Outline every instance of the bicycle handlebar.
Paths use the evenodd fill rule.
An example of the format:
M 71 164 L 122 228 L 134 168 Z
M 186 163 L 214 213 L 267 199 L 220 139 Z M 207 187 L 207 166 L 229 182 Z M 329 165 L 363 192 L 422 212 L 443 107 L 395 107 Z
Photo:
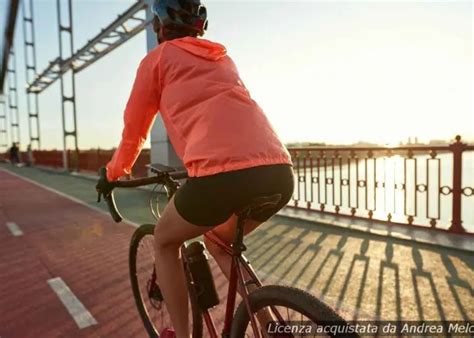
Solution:
M 175 172 L 159 172 L 156 176 L 144 178 L 135 179 L 126 181 L 120 181 L 110 182 L 113 187 L 129 188 L 143 186 L 153 184 L 162 184 L 167 186 L 171 189 L 176 189 L 177 184 L 176 180 L 187 178 L 188 176 L 186 171 L 177 171 Z M 100 202 L 101 196 L 103 196 L 107 204 L 110 214 L 116 223 L 122 222 L 123 218 L 119 211 L 115 202 L 114 194 L 113 190 L 106 194 L 98 193 L 98 202 Z M 99 168 L 99 174 L 101 178 L 106 178 L 106 167 Z

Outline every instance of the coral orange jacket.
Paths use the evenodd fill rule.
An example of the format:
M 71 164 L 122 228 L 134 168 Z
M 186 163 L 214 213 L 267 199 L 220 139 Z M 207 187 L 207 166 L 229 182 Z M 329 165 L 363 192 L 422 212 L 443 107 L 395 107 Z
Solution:
M 108 179 L 112 181 L 130 172 L 142 148 L 156 115 L 159 109 L 170 140 L 177 154 L 183 162 L 190 177 L 204 176 L 262 165 L 277 164 L 291 164 L 291 159 L 287 150 L 278 137 L 261 109 L 251 97 L 241 80 L 235 65 L 227 54 L 224 46 L 204 39 L 186 37 L 165 42 L 148 53 L 139 66 L 133 88 L 124 113 L 124 127 L 121 143 L 107 166 Z

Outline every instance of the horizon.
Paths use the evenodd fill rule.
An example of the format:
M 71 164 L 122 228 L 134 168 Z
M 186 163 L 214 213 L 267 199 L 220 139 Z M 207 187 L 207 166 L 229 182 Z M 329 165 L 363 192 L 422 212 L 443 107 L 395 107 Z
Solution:
M 433 139 L 423 142 L 417 141 L 411 142 L 407 140 L 394 143 L 374 143 L 361 140 L 350 143 L 327 143 L 323 141 L 317 141 L 313 140 L 301 141 L 283 142 L 286 147 L 319 147 L 317 146 L 325 147 L 375 147 L 388 148 L 426 146 L 446 146 L 456 142 L 454 137 L 450 139 Z M 94 151 L 98 150 L 107 151 L 115 150 L 118 146 L 114 146 L 106 148 L 97 147 L 83 148 L 79 148 L 79 151 Z M 461 142 L 470 145 L 474 145 L 474 139 L 464 139 L 461 134 Z M 46 149 L 42 148 L 41 151 L 63 151 L 62 147 L 60 148 L 52 148 Z M 20 145 L 20 151 L 26 151 L 26 145 Z M 142 150 L 150 150 L 149 145 L 145 145 Z M 32 150 L 37 151 L 37 148 Z

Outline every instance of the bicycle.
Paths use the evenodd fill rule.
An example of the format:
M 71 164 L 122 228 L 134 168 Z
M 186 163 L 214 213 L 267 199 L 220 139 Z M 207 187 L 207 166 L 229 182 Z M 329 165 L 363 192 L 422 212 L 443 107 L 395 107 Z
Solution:
M 247 250 L 243 240 L 243 227 L 245 220 L 255 212 L 261 212 L 263 209 L 273 207 L 278 203 L 281 196 L 277 195 L 258 197 L 236 212 L 237 222 L 235 238 L 232 244 L 227 244 L 211 231 L 204 235 L 232 257 L 232 262 L 228 288 L 224 324 L 221 335 L 225 337 L 238 338 L 249 336 L 259 338 L 272 326 L 262 328 L 257 318 L 257 313 L 264 311 L 273 318 L 273 334 L 267 334 L 276 337 L 293 337 L 293 332 L 281 332 L 277 330 L 290 324 L 292 329 L 299 322 L 304 324 L 305 328 L 330 324 L 347 325 L 347 322 L 330 307 L 307 292 L 293 287 L 272 285 L 264 286 L 243 254 Z M 159 331 L 165 328 L 166 313 L 165 306 L 156 278 L 153 244 L 154 224 L 145 224 L 138 227 L 132 236 L 129 255 L 129 264 L 132 289 L 139 314 L 150 337 L 159 337 Z M 203 318 L 211 338 L 218 338 L 217 328 L 209 310 L 219 303 L 213 282 L 209 287 L 209 280 L 214 281 L 207 261 L 200 269 L 192 269 L 189 250 L 204 250 L 204 245 L 201 241 L 183 245 L 181 249 L 187 282 L 192 322 L 191 330 L 193 338 L 203 338 Z M 155 176 L 124 181 L 113 182 L 114 187 L 130 188 L 154 184 L 162 185 L 170 199 L 180 187 L 179 180 L 187 177 L 186 171 L 158 164 L 149 165 Z M 122 217 L 117 208 L 112 190 L 105 198 L 112 217 L 117 222 L 121 221 Z M 138 259 L 138 251 L 141 246 L 146 247 L 146 239 L 152 242 L 148 258 Z M 234 314 L 238 287 L 242 300 Z M 145 265 L 145 274 L 139 276 L 138 266 Z M 345 337 L 359 337 L 355 333 L 340 335 Z M 283 319 L 282 308 L 286 309 L 287 318 Z M 251 284 L 257 287 L 254 291 L 248 292 Z M 245 281 L 244 271 L 251 277 Z M 159 326 L 158 311 L 161 316 L 161 328 Z M 338 337 L 339 335 L 328 333 L 329 337 Z M 103 177 L 106 172 L 103 168 L 100 173 Z M 156 311 L 156 316 L 149 312 Z M 153 214 L 159 216 L 159 211 Z M 291 317 L 289 310 L 293 311 Z

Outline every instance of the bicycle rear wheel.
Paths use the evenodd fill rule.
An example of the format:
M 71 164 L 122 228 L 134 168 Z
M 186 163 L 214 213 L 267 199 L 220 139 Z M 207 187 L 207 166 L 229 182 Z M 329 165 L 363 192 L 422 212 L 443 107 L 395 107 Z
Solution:
M 331 308 L 310 294 L 302 290 L 285 286 L 269 285 L 257 289 L 249 295 L 249 301 L 252 312 L 254 314 L 265 309 L 271 313 L 274 319 L 273 328 L 269 331 L 258 322 L 260 332 L 269 332 L 269 336 L 274 337 L 296 337 L 305 336 L 304 332 L 283 333 L 275 329 L 276 323 L 289 325 L 293 328 L 297 329 L 309 326 L 314 327 L 330 322 L 342 324 L 347 322 L 341 317 Z M 241 302 L 234 316 L 231 332 L 231 338 L 255 337 L 254 335 L 245 303 Z M 328 337 L 360 337 L 356 334 L 346 333 L 342 335 L 327 334 Z M 305 335 L 313 337 L 310 333 Z M 279 319 L 275 313 L 278 313 Z
M 172 327 L 168 312 L 154 275 L 154 230 L 155 226 L 152 224 L 145 224 L 137 228 L 132 237 L 129 255 L 129 269 L 133 293 L 137 308 L 146 330 L 150 337 L 157 338 L 163 329 Z M 190 311 L 189 318 L 193 319 L 190 328 L 194 338 L 201 338 L 203 330 L 201 313 L 195 301 L 190 300 Z

